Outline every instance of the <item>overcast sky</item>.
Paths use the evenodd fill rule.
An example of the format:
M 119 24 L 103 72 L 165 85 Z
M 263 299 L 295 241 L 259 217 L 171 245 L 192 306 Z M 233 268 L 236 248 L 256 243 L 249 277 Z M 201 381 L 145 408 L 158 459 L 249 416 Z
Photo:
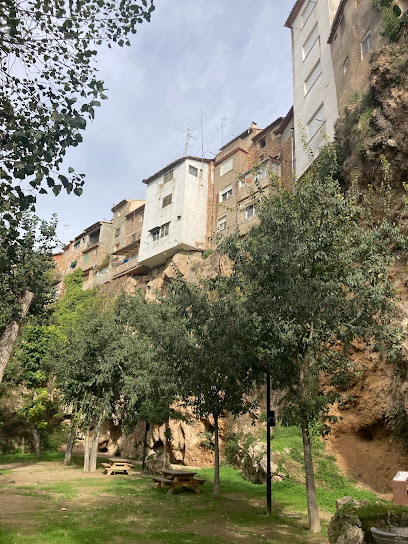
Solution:
M 188 128 L 192 134 L 187 154 L 201 156 L 202 142 L 200 126 L 203 120 L 203 148 L 206 157 L 214 157 L 222 144 L 222 123 L 224 143 L 247 128 L 254 120 L 262 129 L 280 116 L 285 116 L 292 104 L 292 85 L 290 31 L 283 26 L 295 0 L 156 0 L 151 23 L 143 23 L 132 39 L 132 46 L 99 51 L 98 68 L 108 90 L 108 98 L 97 111 L 94 122 L 88 124 L 83 143 L 68 154 L 66 165 L 71 165 L 79 172 L 87 174 L 82 197 L 61 194 L 57 197 L 42 195 L 38 197 L 37 214 L 46 220 L 56 211 L 59 221 L 58 236 L 66 244 L 88 226 L 99 220 L 111 220 L 111 206 L 126 198 L 144 199 L 143 180 L 177 158 L 184 155 Z

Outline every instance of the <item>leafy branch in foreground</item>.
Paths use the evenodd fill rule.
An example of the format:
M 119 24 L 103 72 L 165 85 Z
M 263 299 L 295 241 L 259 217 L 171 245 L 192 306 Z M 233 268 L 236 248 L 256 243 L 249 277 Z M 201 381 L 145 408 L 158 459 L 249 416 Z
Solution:
M 88 120 L 93 119 L 95 110 L 106 97 L 103 81 L 98 77 L 96 65 L 97 48 L 104 43 L 116 43 L 120 46 L 130 45 L 129 35 L 135 33 L 138 24 L 149 20 L 154 9 L 153 0 L 0 0 L 0 189 L 2 197 L 0 204 L 0 243 L 6 248 L 10 240 L 19 240 L 18 222 L 22 212 L 35 209 L 36 194 L 46 193 L 50 188 L 56 196 L 63 188 L 68 193 L 82 194 L 84 174 L 77 174 L 71 167 L 65 174 L 60 171 L 66 151 L 80 143 Z

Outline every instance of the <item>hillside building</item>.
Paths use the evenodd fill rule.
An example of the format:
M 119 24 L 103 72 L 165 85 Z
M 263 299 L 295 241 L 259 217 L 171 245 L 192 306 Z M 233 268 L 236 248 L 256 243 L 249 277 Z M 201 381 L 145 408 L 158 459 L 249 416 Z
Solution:
M 317 156 L 325 135 L 331 140 L 334 135 L 334 124 L 338 116 L 337 93 L 330 48 L 328 42 L 333 21 L 341 0 L 297 0 L 284 26 L 291 28 L 293 83 L 295 144 L 296 154 L 296 174 L 299 178 L 308 168 L 313 158 Z
M 265 189 L 270 183 L 270 175 L 275 176 L 276 180 L 290 190 L 292 186 L 292 143 L 293 114 L 292 109 L 285 118 L 280 117 L 265 128 L 261 130 L 254 121 L 249 128 L 222 147 L 215 158 L 214 189 L 213 219 L 212 226 L 212 239 L 215 244 L 220 236 L 231 234 L 238 229 L 243 235 L 249 230 L 257 219 L 257 212 L 254 200 L 254 192 Z
M 112 280 L 125 275 L 140 275 L 145 273 L 148 269 L 139 263 L 139 255 L 141 235 L 144 217 L 145 200 L 124 200 L 112 208 L 113 216 L 112 222 L 113 240 L 113 244 L 110 263 Z
M 103 279 L 106 272 L 106 267 L 105 263 L 108 261 L 112 235 L 112 226 L 110 222 L 98 221 L 87 228 L 72 241 L 63 248 L 64 254 L 63 258 L 64 264 L 61 268 L 63 277 L 77 268 L 81 268 L 83 272 L 84 289 L 92 287 L 96 284 L 103 283 Z
M 146 185 L 146 199 L 143 225 L 140 242 L 139 263 L 150 268 L 163 264 L 176 253 L 181 250 L 202 250 L 206 249 L 211 230 L 211 221 L 209 213 L 213 187 L 213 161 L 209 159 L 186 156 L 173 162 L 143 181 Z
M 381 30 L 382 16 L 380 12 L 373 8 L 372 0 L 341 0 L 335 15 L 328 40 L 330 47 L 337 93 L 338 108 L 340 113 L 352 101 L 361 96 L 369 89 L 369 61 L 373 50 L 383 47 L 387 40 L 380 35 Z

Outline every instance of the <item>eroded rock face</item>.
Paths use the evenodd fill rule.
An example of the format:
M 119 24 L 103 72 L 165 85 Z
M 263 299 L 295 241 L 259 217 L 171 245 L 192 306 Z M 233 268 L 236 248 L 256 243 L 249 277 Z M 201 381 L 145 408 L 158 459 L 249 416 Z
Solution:
M 242 461 L 241 466 L 242 474 L 244 478 L 256 484 L 262 484 L 266 483 L 267 469 L 267 446 L 265 442 L 258 441 L 250 445 Z M 270 468 L 272 476 L 272 481 L 280 481 L 286 476 L 279 472 L 279 467 L 278 463 L 281 455 L 277 450 L 271 453 L 271 459 Z
M 352 514 L 341 514 L 341 508 L 347 504 L 351 504 L 357 508 L 361 503 L 350 496 L 341 498 L 336 501 L 336 513 L 331 520 L 328 529 L 329 544 L 361 544 L 365 542 L 364 535 L 362 528 L 360 519 L 356 516 Z
M 406 114 L 408 106 L 408 52 L 406 46 L 406 39 L 404 35 L 398 43 L 391 44 L 375 52 L 370 63 L 370 88 L 371 100 L 366 97 L 347 107 L 345 112 L 336 123 L 336 139 L 345 157 L 343 168 L 343 174 L 347 180 L 351 181 L 351 172 L 357 171 L 360 183 L 376 185 L 380 183 L 384 175 L 382 164 L 382 155 L 385 155 L 391 166 L 392 182 L 395 187 L 401 187 L 407 176 L 408 144 L 408 118 Z

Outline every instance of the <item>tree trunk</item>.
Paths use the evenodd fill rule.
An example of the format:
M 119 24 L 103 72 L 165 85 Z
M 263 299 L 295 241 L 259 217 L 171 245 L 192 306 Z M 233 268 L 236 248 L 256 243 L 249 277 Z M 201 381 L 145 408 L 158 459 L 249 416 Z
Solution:
M 102 425 L 103 419 L 103 411 L 100 416 L 96 426 L 94 429 L 94 433 L 91 451 L 89 467 L 89 472 L 95 472 L 96 470 L 99 441 L 100 431 Z
M 71 423 L 70 431 L 68 435 L 64 459 L 63 463 L 67 465 L 71 463 L 71 460 L 73 447 L 75 443 L 75 439 L 77 424 L 75 420 L 74 419 Z
M 170 463 L 170 457 L 169 453 L 170 447 L 169 441 L 170 442 L 171 431 L 169 425 L 169 420 L 168 420 L 165 425 L 165 438 L 164 451 L 163 468 L 166 469 L 170 468 L 171 464 Z
M 12 321 L 8 324 L 0 339 L 0 383 L 1 383 L 14 346 L 21 326 L 21 321 L 27 313 L 33 300 L 34 294 L 26 290 L 20 300 L 21 304 L 21 310 L 20 319 Z
M 85 443 L 84 450 L 84 472 L 88 472 L 89 470 L 89 449 L 90 435 L 90 431 L 89 427 L 87 427 Z
M 35 457 L 38 458 L 40 457 L 41 449 L 41 444 L 40 435 L 39 431 L 35 425 L 31 425 L 31 429 L 33 437 L 33 441 Z
M 215 437 L 214 444 L 215 455 L 214 464 L 214 481 L 213 496 L 216 498 L 220 498 L 220 473 L 219 468 L 220 470 L 219 461 L 219 436 L 218 415 L 214 416 L 214 439 Z
M 306 480 L 307 505 L 308 511 L 309 529 L 313 532 L 320 532 L 321 528 L 320 524 L 316 493 L 312 455 L 309 428 L 308 424 L 304 423 L 302 426 L 302 434 L 304 454 L 304 460 Z

